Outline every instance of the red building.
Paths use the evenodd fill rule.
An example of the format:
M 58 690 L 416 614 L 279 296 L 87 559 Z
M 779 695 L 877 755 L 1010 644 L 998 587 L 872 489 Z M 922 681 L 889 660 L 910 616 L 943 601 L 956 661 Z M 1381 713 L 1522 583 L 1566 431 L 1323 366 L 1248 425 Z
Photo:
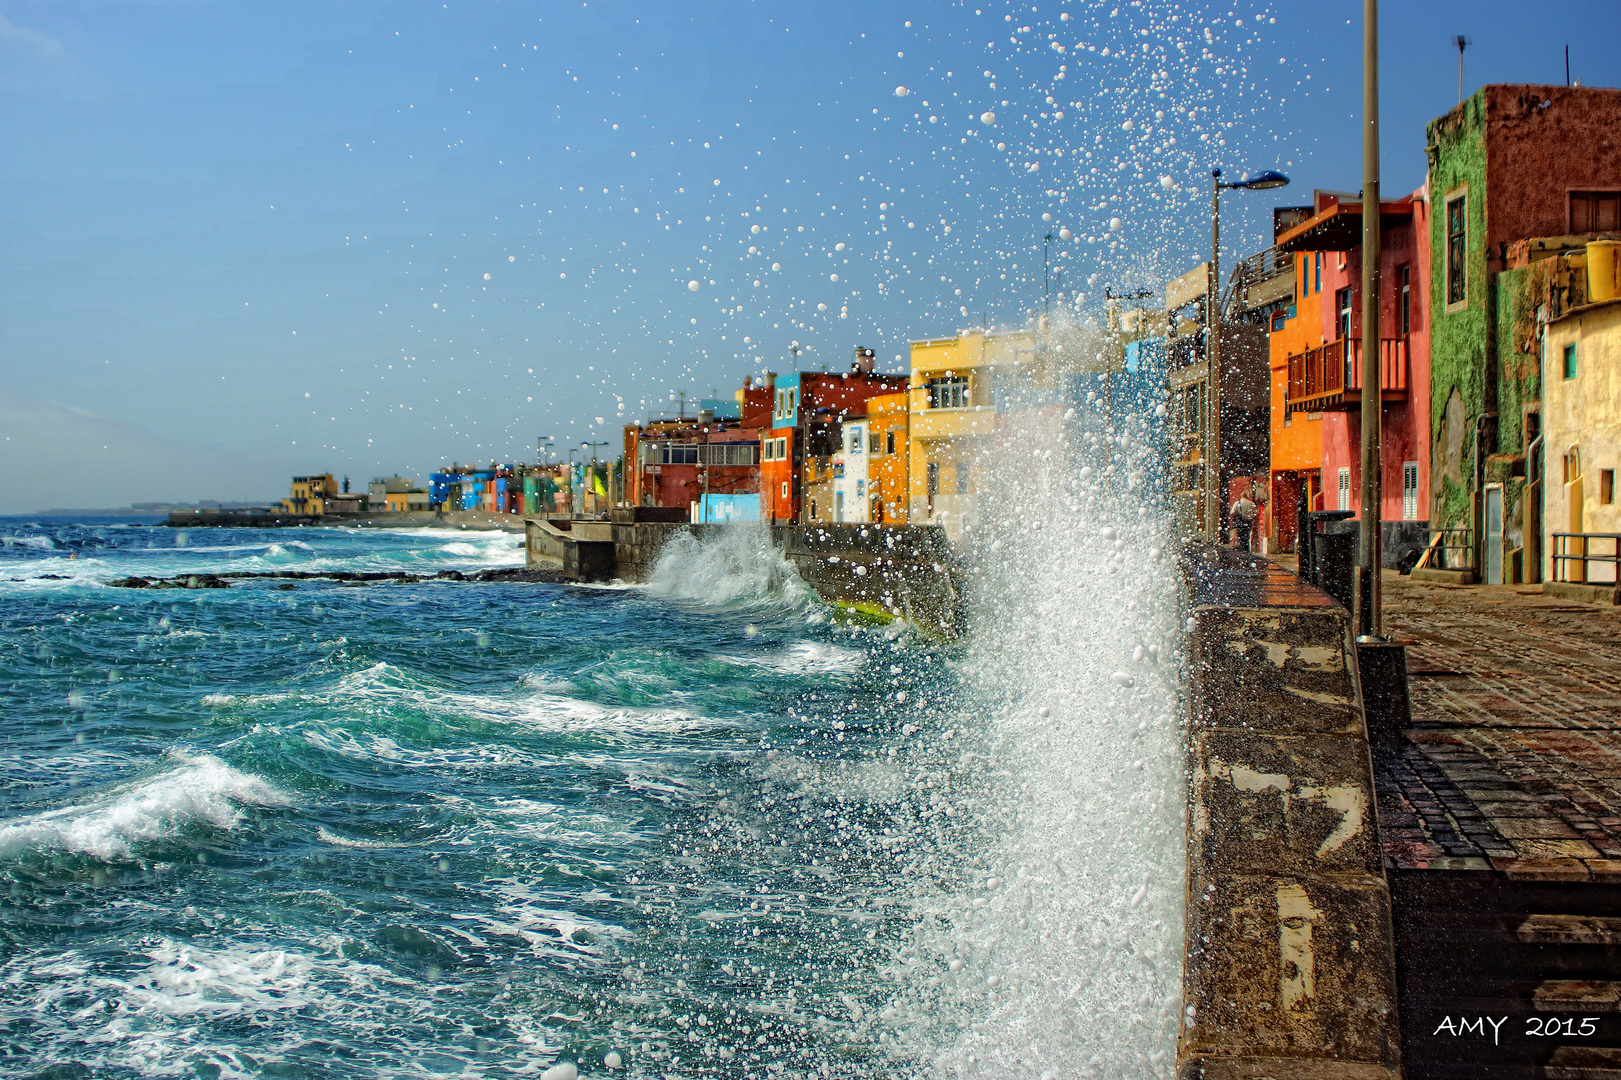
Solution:
M 659 420 L 625 427 L 625 500 L 633 505 L 686 508 L 705 495 L 750 494 L 760 491 L 760 428 L 770 422 L 770 391 L 763 385 L 755 386 L 750 379 L 732 402 L 706 401 L 701 404 L 698 417 Z
M 1430 363 L 1428 323 L 1429 207 L 1423 188 L 1408 197 L 1381 203 L 1380 302 L 1382 521 L 1387 565 L 1395 566 L 1409 550 L 1422 550 L 1428 539 Z M 1295 413 L 1322 414 L 1321 490 L 1316 509 L 1360 511 L 1362 354 L 1362 203 L 1335 201 L 1277 239 L 1282 251 L 1320 253 L 1321 345 L 1289 357 L 1284 406 Z M 1293 514 L 1293 506 L 1277 505 L 1274 514 Z
M 779 377 L 772 373 L 766 374 L 765 387 L 772 405 L 769 429 L 762 434 L 760 471 L 762 515 L 768 522 L 789 523 L 804 520 L 804 468 L 807 458 L 831 457 L 840 443 L 845 418 L 866 414 L 868 399 L 878 395 L 904 392 L 909 378 L 904 374 L 878 374 L 871 371 L 872 351 L 859 349 L 853 370 L 845 372 L 796 372 Z

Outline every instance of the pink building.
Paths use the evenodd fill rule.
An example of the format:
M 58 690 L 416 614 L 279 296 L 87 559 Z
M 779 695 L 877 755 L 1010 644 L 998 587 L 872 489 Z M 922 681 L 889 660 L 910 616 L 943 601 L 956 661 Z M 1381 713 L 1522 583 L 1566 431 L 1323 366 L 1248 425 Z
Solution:
M 1430 363 L 1427 284 L 1429 280 L 1429 206 L 1423 189 L 1407 197 L 1381 203 L 1381 267 L 1382 508 L 1385 566 L 1394 567 L 1414 561 L 1427 542 L 1430 468 L 1429 411 Z M 1279 237 L 1277 247 L 1288 252 L 1322 252 L 1322 346 L 1290 357 L 1286 402 L 1295 410 L 1322 414 L 1322 509 L 1348 509 L 1361 516 L 1361 359 L 1363 346 L 1361 288 L 1362 204 L 1354 202 L 1330 202 L 1326 208 Z

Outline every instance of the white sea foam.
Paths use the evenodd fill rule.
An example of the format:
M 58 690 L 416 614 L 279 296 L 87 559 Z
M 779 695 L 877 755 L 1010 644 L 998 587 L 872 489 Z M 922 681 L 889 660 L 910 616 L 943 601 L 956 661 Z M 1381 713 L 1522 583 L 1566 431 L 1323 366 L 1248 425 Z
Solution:
M 0 546 L 38 550 L 55 550 L 57 546 L 52 538 L 47 536 L 31 535 L 14 536 L 0 536 Z
M 240 823 L 242 806 L 290 806 L 292 798 L 261 778 L 238 770 L 209 754 L 192 755 L 176 752 L 170 755 L 172 766 L 154 776 L 118 787 L 89 801 L 0 823 L 0 856 L 12 856 L 26 849 L 68 851 L 111 861 L 131 859 L 135 845 L 169 837 L 195 823 L 230 830 Z

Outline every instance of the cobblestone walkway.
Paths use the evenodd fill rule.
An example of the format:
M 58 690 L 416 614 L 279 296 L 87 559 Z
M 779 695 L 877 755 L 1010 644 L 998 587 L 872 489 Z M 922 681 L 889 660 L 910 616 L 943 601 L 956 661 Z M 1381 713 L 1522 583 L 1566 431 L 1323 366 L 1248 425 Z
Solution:
M 1387 573 L 1385 584 L 1387 634 L 1406 643 L 1414 728 L 1399 750 L 1375 750 L 1380 825 L 1388 865 L 1402 868 L 1499 869 L 1518 879 L 1621 881 L 1621 609 L 1544 599 L 1534 587 L 1454 587 L 1420 584 Z

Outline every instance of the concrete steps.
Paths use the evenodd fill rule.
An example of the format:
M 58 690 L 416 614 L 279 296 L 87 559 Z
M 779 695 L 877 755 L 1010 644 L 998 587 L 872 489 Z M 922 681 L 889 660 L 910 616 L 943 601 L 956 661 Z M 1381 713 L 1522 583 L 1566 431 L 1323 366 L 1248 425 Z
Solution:
M 1593 883 L 1514 881 L 1494 871 L 1391 871 L 1405 1075 L 1411 1080 L 1621 1080 L 1621 886 Z

